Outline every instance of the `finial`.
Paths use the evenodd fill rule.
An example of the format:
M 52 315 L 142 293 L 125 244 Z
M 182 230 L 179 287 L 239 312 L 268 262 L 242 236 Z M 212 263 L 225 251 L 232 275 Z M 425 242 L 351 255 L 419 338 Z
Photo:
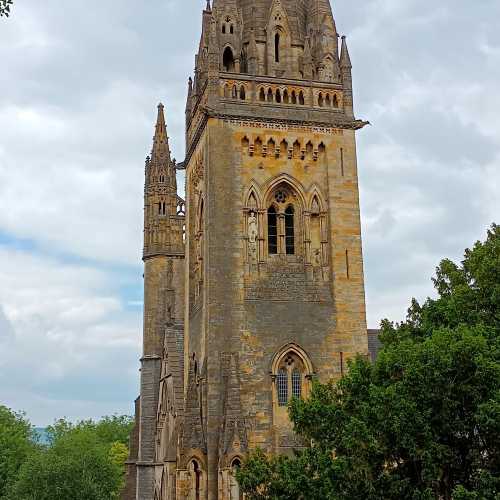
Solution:
M 159 108 L 157 109 L 164 109 L 164 105 L 160 102 L 157 107 Z
M 210 0 L 207 0 L 206 11 L 211 12 L 211 7 Z

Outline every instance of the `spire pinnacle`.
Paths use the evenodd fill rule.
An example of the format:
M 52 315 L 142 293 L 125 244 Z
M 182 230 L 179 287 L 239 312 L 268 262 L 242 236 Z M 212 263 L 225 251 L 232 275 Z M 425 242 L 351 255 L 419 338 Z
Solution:
M 340 65 L 342 69 L 351 69 L 352 67 L 351 61 L 347 46 L 346 37 L 344 34 L 342 37 L 341 56 L 340 61 Z
M 170 152 L 168 142 L 168 138 L 165 119 L 164 112 L 164 105 L 160 102 L 158 105 L 158 112 L 157 119 L 155 127 L 155 134 L 153 140 L 153 146 L 151 156 L 151 161 L 156 161 L 164 159 L 170 162 Z
M 206 9 L 207 12 L 211 12 L 212 8 L 211 7 L 210 0 L 207 0 Z

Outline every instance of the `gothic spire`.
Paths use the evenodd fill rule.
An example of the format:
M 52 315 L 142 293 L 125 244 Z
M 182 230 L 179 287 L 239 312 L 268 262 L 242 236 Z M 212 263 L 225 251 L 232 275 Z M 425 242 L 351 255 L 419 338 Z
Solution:
M 163 161 L 170 163 L 170 153 L 165 119 L 164 114 L 164 107 L 162 103 L 159 103 L 158 108 L 157 122 L 155 128 L 155 134 L 153 140 L 153 146 L 151 156 L 151 160 L 153 163 Z
M 345 34 L 342 38 L 341 54 L 340 63 L 341 69 L 352 69 L 352 65 L 350 57 L 348 50 L 346 39 L 346 38 Z

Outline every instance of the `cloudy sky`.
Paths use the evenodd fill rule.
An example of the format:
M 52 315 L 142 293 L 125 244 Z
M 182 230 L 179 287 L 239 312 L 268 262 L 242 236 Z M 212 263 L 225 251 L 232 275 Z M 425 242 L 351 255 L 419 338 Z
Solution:
M 143 165 L 151 143 L 157 101 L 165 102 L 172 147 L 176 157 L 183 160 L 183 115 L 186 84 L 197 46 L 203 0 L 150 0 L 143 2 L 128 0 L 16 0 L 11 18 L 0 22 L 0 403 L 25 411 L 36 425 L 46 425 L 56 417 L 85 418 L 114 413 L 130 413 L 138 388 L 138 358 L 140 353 L 142 301 L 141 252 Z M 461 258 L 464 248 L 483 236 L 489 224 L 500 219 L 500 41 L 498 0 L 442 0 L 438 2 L 415 0 L 335 0 L 333 5 L 339 31 L 348 37 L 354 72 L 357 115 L 373 124 L 359 133 L 359 164 L 369 326 L 376 327 L 383 316 L 400 321 L 412 296 L 422 299 L 433 292 L 430 279 L 441 257 Z

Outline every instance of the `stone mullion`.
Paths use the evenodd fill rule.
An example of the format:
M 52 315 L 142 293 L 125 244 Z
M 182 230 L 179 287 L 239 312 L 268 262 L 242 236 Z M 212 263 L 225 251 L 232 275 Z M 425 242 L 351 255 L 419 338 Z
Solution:
M 328 245 L 327 222 L 327 217 L 326 219 L 327 213 L 322 211 L 320 214 L 320 227 L 321 249 L 321 253 L 322 265 L 326 265 L 328 261 Z
M 282 255 L 286 254 L 285 229 L 285 216 L 282 212 L 277 215 L 278 225 L 277 231 L 278 233 L 278 254 Z
M 311 213 L 306 211 L 304 214 L 304 235 L 305 257 L 305 264 L 310 266 L 311 262 L 311 238 L 310 221 Z
M 257 258 L 259 262 L 264 262 L 265 250 L 265 242 L 266 240 L 264 232 L 264 222 L 266 213 L 266 209 L 260 209 L 257 211 L 258 231 L 259 234 L 258 239 L 258 250 L 259 254 L 258 254 Z

